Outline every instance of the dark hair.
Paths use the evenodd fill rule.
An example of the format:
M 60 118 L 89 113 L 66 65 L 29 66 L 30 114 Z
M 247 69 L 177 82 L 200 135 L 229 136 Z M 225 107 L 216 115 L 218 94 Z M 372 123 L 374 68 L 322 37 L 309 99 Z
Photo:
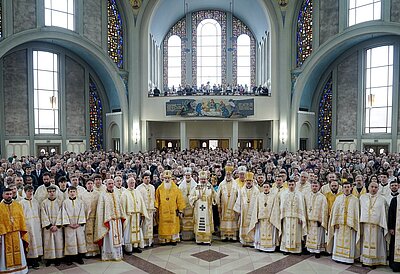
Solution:
M 68 189 L 68 191 L 72 191 L 73 190 L 77 191 L 77 188 L 74 186 L 70 186 Z

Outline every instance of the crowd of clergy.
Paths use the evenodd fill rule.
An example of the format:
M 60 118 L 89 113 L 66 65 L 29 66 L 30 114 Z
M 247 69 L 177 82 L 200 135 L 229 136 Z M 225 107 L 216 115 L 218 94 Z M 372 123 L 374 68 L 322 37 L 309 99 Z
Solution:
M 388 265 L 396 272 L 400 272 L 400 203 L 399 198 L 400 154 L 376 154 L 371 152 L 307 151 L 274 153 L 269 151 L 247 150 L 238 152 L 217 149 L 213 150 L 171 151 L 154 151 L 142 153 L 120 154 L 113 152 L 88 152 L 81 154 L 67 152 L 61 155 L 42 155 L 38 157 L 12 157 L 1 160 L 0 175 L 0 190 L 2 194 L 0 205 L 0 273 L 27 273 L 29 268 L 38 268 L 41 261 L 47 266 L 73 263 L 84 264 L 84 258 L 99 257 L 103 260 L 122 260 L 124 255 L 132 255 L 155 245 L 176 245 L 181 241 L 194 241 L 198 244 L 211 245 L 213 240 L 220 238 L 224 242 L 240 242 L 243 247 L 255 248 L 263 252 L 281 252 L 285 255 L 294 254 L 312 254 L 317 258 L 330 255 L 334 261 L 349 264 L 359 261 L 363 266 L 372 268 Z

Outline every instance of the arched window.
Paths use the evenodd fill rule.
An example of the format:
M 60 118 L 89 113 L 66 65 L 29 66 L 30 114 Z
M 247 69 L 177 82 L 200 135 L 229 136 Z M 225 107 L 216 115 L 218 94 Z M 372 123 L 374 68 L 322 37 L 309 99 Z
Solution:
M 90 144 L 90 150 L 99 150 L 103 149 L 103 108 L 96 83 L 94 82 L 92 78 L 89 78 L 89 100 L 90 132 L 90 136 L 89 140 Z
M 332 74 L 329 78 L 324 86 L 321 97 L 319 105 L 318 118 L 318 149 L 323 150 L 332 150 Z
M 46 0 L 44 5 L 45 9 L 45 26 L 54 26 L 64 28 L 71 30 L 74 30 L 74 0 Z
M 392 111 L 393 76 L 393 46 L 391 45 L 372 48 L 367 50 L 366 50 L 364 75 L 365 83 L 364 93 L 365 97 L 365 133 L 391 133 Z
M 41 51 L 33 51 L 33 75 L 34 97 L 34 110 L 35 134 L 59 134 L 59 59 L 57 54 L 51 52 Z
M 251 53 L 250 42 L 250 38 L 247 34 L 243 34 L 238 37 L 237 42 L 237 84 L 243 86 L 243 88 L 246 84 L 249 89 L 251 85 L 251 66 L 250 61 Z
M 232 45 L 233 49 L 232 68 L 232 77 L 234 86 L 239 85 L 243 85 L 247 84 L 249 89 L 251 88 L 249 87 L 256 84 L 256 42 L 254 36 L 248 27 L 239 19 L 233 16 L 232 21 Z M 244 81 L 243 77 L 247 79 Z
M 312 4 L 312 0 L 304 0 L 299 11 L 297 21 L 297 31 L 296 38 L 297 50 L 296 63 L 297 67 L 300 67 L 312 52 L 312 10 L 313 12 Z
M 364 22 L 368 21 L 377 20 L 381 20 L 381 0 L 349 0 L 348 13 L 348 25 L 350 26 Z
M 209 83 L 210 85 L 217 84 L 221 84 L 221 26 L 216 20 L 212 19 L 206 19 L 201 21 L 197 28 L 197 87 L 201 86 L 201 84 L 205 84 Z
M 115 0 L 108 0 L 108 52 L 110 57 L 116 64 L 121 70 L 123 67 L 123 32 L 122 21 L 120 13 L 117 5 Z
M 176 82 L 170 83 L 169 79 L 170 75 L 169 72 L 170 62 L 169 64 L 170 57 L 169 46 L 171 36 L 177 36 L 180 40 L 180 49 L 181 51 L 179 56 L 180 58 L 180 66 L 181 70 L 179 75 L 180 77 L 179 83 L 186 85 L 186 53 L 184 48 L 186 39 L 186 18 L 184 17 L 179 20 L 170 30 L 164 39 L 163 44 L 163 78 L 164 88 L 168 87 L 171 88 L 173 84 L 176 88 Z M 174 49 L 175 53 L 171 53 L 175 55 L 174 59 L 177 59 L 178 55 L 177 49 L 178 45 L 176 42 Z M 173 63 L 177 66 L 177 60 L 174 60 Z M 173 38 L 176 40 L 173 40 L 177 42 L 177 38 Z M 176 71 L 175 73 L 176 77 L 178 75 Z M 175 81 L 177 80 L 175 77 Z
M 175 86 L 173 87 L 177 88 L 181 83 L 182 78 L 181 75 L 181 51 L 182 53 L 181 44 L 181 39 L 180 37 L 176 35 L 172 35 L 168 40 L 168 83 L 169 87 Z

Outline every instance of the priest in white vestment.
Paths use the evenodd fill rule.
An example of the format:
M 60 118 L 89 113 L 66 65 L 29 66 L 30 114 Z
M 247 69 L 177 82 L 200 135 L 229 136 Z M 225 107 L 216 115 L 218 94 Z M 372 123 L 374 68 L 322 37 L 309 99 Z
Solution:
M 255 226 L 255 232 L 254 247 L 259 250 L 267 252 L 274 252 L 277 246 L 279 246 L 279 232 L 281 228 L 279 201 L 276 198 L 276 193 L 272 193 L 270 190 L 270 186 L 268 182 L 264 182 L 263 186 L 263 190 L 257 197 L 256 207 L 254 207 L 250 227 L 252 230 Z
M 194 219 L 193 215 L 194 211 L 193 207 L 190 205 L 189 198 L 191 191 L 198 185 L 191 176 L 192 172 L 191 168 L 186 168 L 184 171 L 184 177 L 181 181 L 179 185 L 179 189 L 181 190 L 183 197 L 185 201 L 186 207 L 183 211 L 183 216 L 181 219 L 181 236 L 182 240 L 194 240 Z
M 190 205 L 194 208 L 194 212 L 193 216 L 194 220 L 194 231 L 196 243 L 202 243 L 211 244 L 212 240 L 212 234 L 214 231 L 212 204 L 216 204 L 216 194 L 213 187 L 208 181 L 208 175 L 207 171 L 199 171 L 199 182 L 197 186 L 193 188 L 190 194 L 189 199 Z
M 46 266 L 50 266 L 53 262 L 56 266 L 60 265 L 60 259 L 64 257 L 64 244 L 63 229 L 61 225 L 61 211 L 62 201 L 57 198 L 57 187 L 52 185 L 47 188 L 48 193 L 48 197 L 42 202 L 41 207 L 41 222 L 44 252 L 44 259 L 47 260 Z
M 122 186 L 123 178 L 119 176 L 115 176 L 114 179 L 114 190 L 121 198 L 122 193 L 126 190 L 126 188 Z
M 234 211 L 239 214 L 239 224 L 240 226 L 239 231 L 240 241 L 244 247 L 254 247 L 255 228 L 251 227 L 251 223 L 252 215 L 255 212 L 254 209 L 257 205 L 257 197 L 260 193 L 260 192 L 254 181 L 254 174 L 251 172 L 247 172 L 245 175 L 245 185 L 239 190 L 239 194 L 234 207 Z
M 40 216 L 40 206 L 36 199 L 33 196 L 34 187 L 30 185 L 26 185 L 24 188 L 25 198 L 19 202 L 22 206 L 24 214 L 27 229 L 29 237 L 29 245 L 28 252 L 26 255 L 28 267 L 32 267 L 35 269 L 39 269 L 39 257 L 44 255 L 43 254 L 42 233 L 41 229 Z
M 147 219 L 149 218 L 146 207 L 143 200 L 141 193 L 135 188 L 136 181 L 133 177 L 129 177 L 127 181 L 128 188 L 122 193 L 121 198 L 121 204 L 122 214 L 125 220 L 123 225 L 124 243 L 124 247 L 126 254 L 130 255 L 134 252 L 135 253 L 141 253 L 140 245 L 143 241 L 143 235 L 141 229 L 141 224 L 145 218 Z
M 95 236 L 95 240 L 101 247 L 101 257 L 103 261 L 112 260 L 118 261 L 123 259 L 123 252 L 122 248 L 123 242 L 123 223 L 124 219 L 122 214 L 121 203 L 119 195 L 114 192 L 114 183 L 113 179 L 106 179 L 106 191 L 101 192 L 98 202 L 96 215 Z
M 151 171 L 145 171 L 142 177 L 142 183 L 136 188 L 141 194 L 146 207 L 147 213 L 150 218 L 144 218 L 142 223 L 141 228 L 143 235 L 143 240 L 140 246 L 142 248 L 153 245 L 153 232 L 155 212 L 155 187 L 150 183 L 151 179 Z
M 64 254 L 66 257 L 67 264 L 72 264 L 72 260 L 80 264 L 84 264 L 82 257 L 87 252 L 85 234 L 86 215 L 85 206 L 84 202 L 80 199 L 77 198 L 77 188 L 74 186 L 70 186 L 68 190 L 69 197 L 63 201 L 61 212 L 62 219 L 61 223 L 64 227 L 65 246 L 64 250 Z M 83 196 L 82 192 L 80 195 Z
M 303 194 L 295 189 L 295 181 L 292 179 L 288 181 L 288 190 L 283 192 L 280 196 L 280 215 L 282 222 L 281 234 L 282 233 L 281 239 L 280 250 L 286 255 L 290 253 L 302 253 L 302 242 L 307 234 L 306 212 L 304 198 Z
M 59 197 L 60 195 L 59 191 L 59 187 L 53 184 L 51 184 L 50 178 L 50 174 L 46 172 L 46 173 L 43 174 L 43 185 L 40 185 L 36 190 L 34 194 L 34 197 L 38 202 L 41 205 L 43 201 L 47 199 L 48 197 L 48 192 L 47 188 L 51 185 L 55 187 L 56 189 L 56 197 Z
M 385 198 L 381 195 L 378 194 L 379 185 L 375 182 L 371 182 L 368 187 L 369 192 L 360 196 L 360 211 L 361 209 L 360 223 L 362 232 L 361 239 L 361 255 L 360 260 L 363 265 L 371 266 L 386 265 L 387 254 L 386 237 L 388 236 L 386 202 Z
M 343 193 L 336 198 L 333 204 L 330 218 L 328 232 L 327 251 L 332 253 L 332 259 L 336 261 L 350 264 L 354 263 L 354 259 L 359 257 L 360 229 L 359 212 L 360 214 L 359 205 L 359 201 L 355 196 L 351 194 L 352 188 L 351 184 L 348 182 L 343 182 Z
M 307 232 L 306 247 L 309 252 L 315 254 L 315 258 L 319 258 L 322 251 L 325 251 L 325 235 L 328 229 L 328 204 L 326 198 L 320 191 L 320 185 L 318 181 L 313 181 L 311 184 L 311 193 L 305 197 L 306 210 L 307 216 Z

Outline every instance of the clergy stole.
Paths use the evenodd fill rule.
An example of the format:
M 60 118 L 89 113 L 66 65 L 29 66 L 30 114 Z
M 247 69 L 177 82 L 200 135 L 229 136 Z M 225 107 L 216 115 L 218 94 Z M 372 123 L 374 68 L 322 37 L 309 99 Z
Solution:
M 203 186 L 199 184 L 192 191 L 189 198 L 190 203 L 194 208 L 194 224 L 195 228 L 194 230 L 196 237 L 196 242 L 211 242 L 212 238 L 212 233 L 214 230 L 212 206 L 215 202 L 216 195 L 212 185 L 208 183 Z
M 327 230 L 328 226 L 328 204 L 325 196 L 322 193 L 319 192 L 315 193 L 311 193 L 305 197 L 307 217 L 307 235 L 306 246 L 311 249 L 319 250 L 324 247 L 324 243 L 319 243 L 318 239 L 321 232 L 321 227 L 326 230 Z M 318 221 L 322 225 L 318 228 Z
M 329 249 L 333 248 L 332 247 L 332 240 L 335 235 L 334 241 L 336 244 L 336 255 L 345 258 L 349 258 L 354 259 L 351 255 L 351 249 L 356 248 L 355 253 L 357 258 L 358 252 L 359 254 L 358 248 L 360 236 L 359 208 L 359 201 L 356 197 L 351 194 L 347 196 L 343 194 L 337 197 L 333 205 L 331 214 L 328 234 L 329 244 Z M 352 232 L 353 229 L 356 233 L 355 238 L 356 247 L 352 247 L 352 237 L 355 235 Z M 335 232 L 335 225 L 339 225 L 339 228 L 336 233 Z
M 361 212 L 360 221 L 363 225 L 363 233 L 362 252 L 362 256 L 368 258 L 372 259 L 376 259 L 377 257 L 378 246 L 383 243 L 378 243 L 378 233 L 380 233 L 383 228 L 384 237 L 388 234 L 387 222 L 386 205 L 386 201 L 384 197 L 380 194 L 372 195 L 370 193 L 360 196 L 360 202 Z
M 22 207 L 18 202 L 12 202 L 11 204 L 7 204 L 3 202 L 0 202 L 0 235 L 4 235 L 4 241 L 3 245 L 5 248 L 5 255 L 6 267 L 9 268 L 17 266 L 22 266 L 22 259 L 21 254 L 23 254 L 20 249 L 20 235 L 24 243 L 28 244 L 28 237 L 27 230 Z
M 255 228 L 257 223 L 259 223 L 260 237 L 260 245 L 265 248 L 270 248 L 279 245 L 279 239 L 278 235 L 277 231 L 281 229 L 280 215 L 279 206 L 279 201 L 277 197 L 276 193 L 271 193 L 266 194 L 262 191 L 257 197 L 256 205 L 253 209 L 253 213 L 251 217 L 250 228 L 251 229 Z M 274 238 L 274 233 L 277 233 L 275 237 Z M 275 242 L 273 241 L 275 238 Z
M 81 199 L 75 198 L 73 201 L 69 198 L 63 201 L 61 212 L 62 219 L 61 223 L 64 227 L 65 247 L 64 251 L 64 255 L 76 255 L 79 253 L 86 253 L 87 251 L 86 247 L 85 230 L 84 226 L 86 223 L 85 205 Z M 80 226 L 75 229 L 69 227 L 70 224 L 77 224 Z
M 295 191 L 291 192 L 289 191 L 285 191 L 280 195 L 281 201 L 280 208 L 281 214 L 281 218 L 283 222 L 282 229 L 282 240 L 281 247 L 289 251 L 295 251 L 297 252 L 299 248 L 301 252 L 301 240 L 303 236 L 307 235 L 306 216 L 304 198 L 301 192 Z M 303 221 L 300 226 L 299 221 Z

